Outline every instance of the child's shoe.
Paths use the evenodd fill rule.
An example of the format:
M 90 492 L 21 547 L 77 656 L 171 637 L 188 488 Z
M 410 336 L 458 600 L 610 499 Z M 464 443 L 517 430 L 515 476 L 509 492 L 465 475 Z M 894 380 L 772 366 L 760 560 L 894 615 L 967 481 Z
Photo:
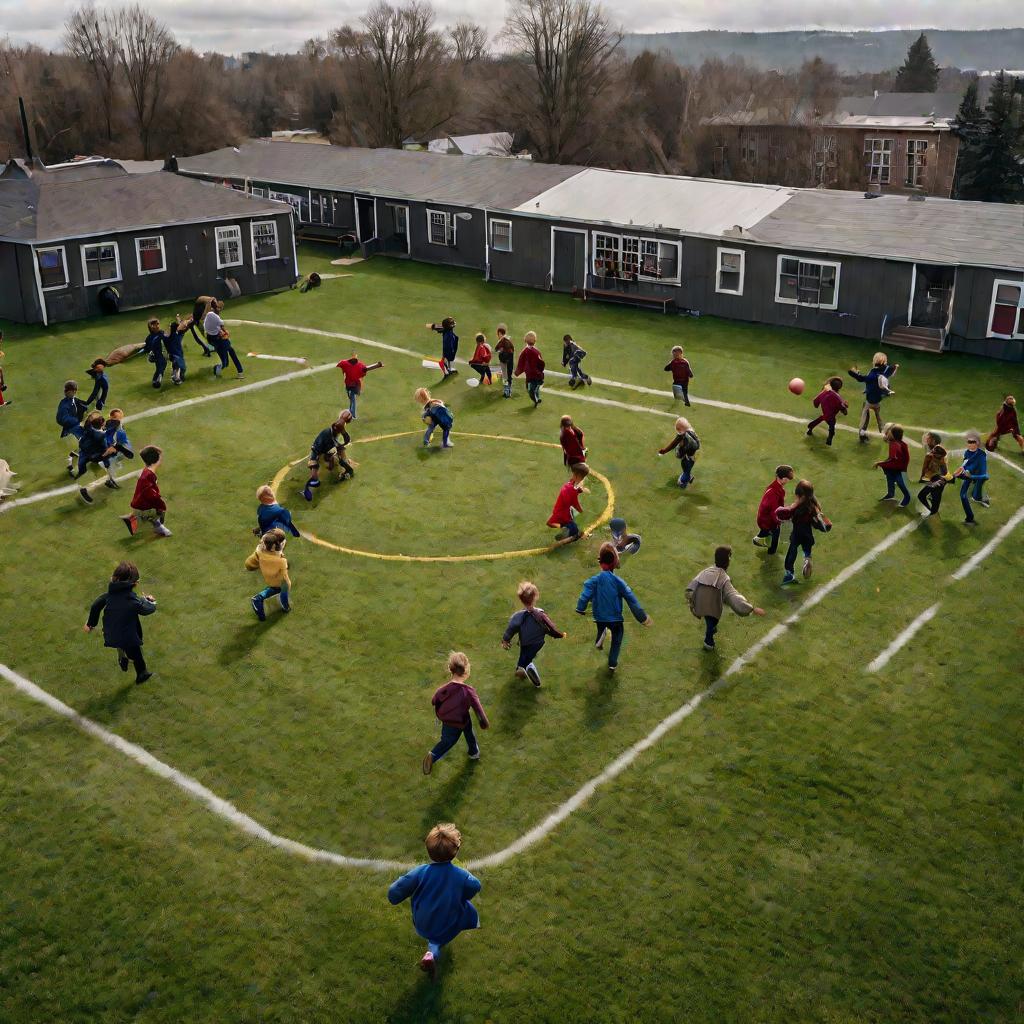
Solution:
M 481 755 L 479 747 L 476 752 L 468 754 L 468 759 L 473 760 L 479 760 Z
M 703 646 L 704 651 L 714 651 L 716 648 L 714 641 L 710 642 L 704 641 Z
M 514 673 L 515 677 L 521 679 L 526 678 L 527 674 L 526 669 L 520 666 L 517 666 Z
M 119 649 L 118 652 L 118 665 L 122 672 L 127 672 L 129 665 L 129 660 L 123 651 Z
M 539 673 L 534 664 L 532 663 L 525 668 L 526 675 L 531 681 L 535 687 L 539 688 L 541 685 L 541 678 Z
M 430 775 L 434 761 L 433 755 L 431 751 L 428 751 L 424 757 L 421 766 L 423 774 Z
M 303 498 L 308 502 L 312 502 L 313 498 L 312 489 L 307 485 L 301 493 Z
M 797 581 L 794 573 L 787 571 L 784 575 L 782 586 L 786 586 L 788 585 L 795 584 Z
M 988 508 L 992 505 L 989 499 L 982 497 L 983 498 L 972 499 L 975 503 L 980 504 L 983 508 Z
M 105 486 L 111 489 L 120 489 L 120 485 L 113 478 L 109 478 L 104 482 L 104 486 Z
M 903 500 L 899 502 L 899 507 L 903 508 L 907 507 L 910 503 L 910 499 L 908 498 Z
M 172 536 L 172 532 L 161 522 L 155 522 L 153 527 L 156 534 L 161 537 L 168 537 Z
M 221 375 L 223 367 L 220 364 L 216 364 L 213 368 L 213 372 L 215 377 L 219 378 Z
M 236 374 L 236 379 L 240 380 L 244 379 L 244 373 L 240 372 Z
M 591 377 L 586 375 L 585 380 L 585 381 L 588 386 L 592 386 L 593 385 L 593 381 Z
M 752 539 L 753 545 L 764 548 L 769 546 L 769 538 L 765 537 L 761 537 L 760 535 L 755 535 Z
M 133 537 L 136 533 L 138 528 L 138 519 L 136 515 L 132 513 L 120 517 L 125 524 L 129 532 Z
M 135 683 L 138 685 L 142 684 L 152 677 L 153 673 L 149 671 L 143 673 L 136 676 Z
M 264 606 L 264 599 L 258 595 L 255 595 L 251 600 L 251 604 L 256 615 L 260 621 L 266 621 L 266 616 Z
M 965 525 L 977 526 L 977 521 L 973 518 L 969 518 L 964 521 Z
M 85 486 L 79 488 L 79 494 L 83 501 L 87 504 L 93 504 L 94 500 Z
M 604 641 L 607 633 L 607 629 L 601 629 L 596 639 L 595 644 L 595 648 L 599 650 L 603 650 Z
M 804 579 L 809 579 L 812 574 L 812 563 L 811 558 L 808 557 L 804 559 L 802 574 Z
M 159 376 L 152 381 L 152 385 L 154 389 L 159 389 L 162 385 L 162 376 Z
M 423 956 L 419 963 L 419 969 L 427 974 L 431 981 L 434 981 L 436 977 L 436 963 L 433 954 L 428 950 Z
M 455 447 L 453 443 L 449 442 L 442 444 L 442 448 L 445 449 L 451 449 Z

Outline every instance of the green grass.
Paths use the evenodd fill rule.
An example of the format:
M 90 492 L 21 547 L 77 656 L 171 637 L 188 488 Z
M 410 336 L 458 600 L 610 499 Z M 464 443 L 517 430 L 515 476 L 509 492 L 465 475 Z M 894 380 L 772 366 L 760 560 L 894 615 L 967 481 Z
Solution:
M 304 863 L 247 838 L 157 778 L 0 684 L 0 863 L 5 864 L 0 935 L 0 1021 L 1011 1021 L 1021 1008 L 1021 707 L 1013 672 L 1024 633 L 1015 599 L 1024 561 L 1015 533 L 962 583 L 949 577 L 1024 501 L 1024 478 L 993 462 L 990 508 L 970 533 L 951 490 L 942 511 L 814 608 L 734 680 L 539 844 L 502 867 L 480 871 L 482 931 L 457 939 L 433 989 L 411 968 L 420 952 L 406 909 L 386 904 L 387 875 Z M 643 547 L 622 569 L 655 622 L 649 631 L 629 620 L 621 670 L 609 678 L 574 601 L 595 560 L 599 537 L 542 556 L 444 565 L 373 560 L 290 541 L 295 612 L 256 623 L 247 600 L 259 586 L 241 565 L 253 545 L 254 489 L 300 456 L 343 402 L 340 373 L 327 372 L 128 424 L 133 444 L 160 443 L 173 539 L 129 538 L 117 518 L 131 493 L 99 491 L 92 509 L 64 496 L 1 514 L 3 661 L 75 708 L 197 779 L 279 834 L 346 854 L 416 860 L 428 825 L 450 817 L 463 828 L 466 860 L 485 855 L 516 839 L 731 663 L 827 580 L 906 521 L 909 513 L 878 503 L 880 445 L 841 434 L 832 450 L 787 423 L 696 405 L 691 417 L 703 443 L 691 491 L 673 485 L 677 462 L 654 454 L 671 437 L 673 400 L 596 385 L 586 393 L 663 412 L 654 416 L 581 401 L 552 380 L 540 410 L 456 379 L 433 389 L 456 410 L 455 451 L 421 451 L 414 387 L 435 383 L 416 358 L 362 347 L 386 368 L 369 376 L 354 431 L 355 480 L 321 487 L 311 508 L 299 496 L 301 463 L 279 489 L 299 525 L 340 546 L 390 553 L 461 555 L 547 545 L 546 520 L 564 472 L 558 450 L 467 436 L 472 433 L 556 442 L 558 414 L 572 413 Z M 465 352 L 475 328 L 536 329 L 551 367 L 566 329 L 585 344 L 592 375 L 666 389 L 667 349 L 681 340 L 696 370 L 693 394 L 803 416 L 811 404 L 784 389 L 794 374 L 813 382 L 872 356 L 872 343 L 710 320 L 681 320 L 483 283 L 468 273 L 374 259 L 307 296 L 292 292 L 232 302 L 229 316 L 350 333 L 433 355 L 438 339 L 422 323 L 454 312 Z M 52 417 L 63 379 L 144 330 L 142 312 L 45 330 L 8 327 L 6 367 L 14 406 L 0 414 L 0 454 L 18 471 L 24 495 L 68 483 Z M 890 415 L 916 425 L 987 427 L 1003 393 L 1024 387 L 1024 367 L 903 352 Z M 781 563 L 750 546 L 756 500 L 781 460 L 813 480 L 836 530 L 818 541 L 813 582 L 781 591 Z M 134 558 L 161 607 L 146 624 L 146 653 L 158 675 L 142 689 L 127 684 L 98 637 L 79 628 L 112 564 Z M 417 763 L 437 734 L 429 703 L 451 647 L 466 650 L 491 723 L 476 765 L 458 747 L 424 780 Z M 733 580 L 768 618 L 723 620 L 719 654 L 706 655 L 682 591 L 720 542 L 734 544 Z M 570 637 L 543 650 L 541 691 L 511 677 L 515 656 L 497 645 L 521 578 L 537 582 L 544 606 Z M 141 361 L 112 369 L 112 402 L 132 413 L 239 386 L 215 380 L 194 345 L 186 386 L 153 391 Z M 277 329 L 234 327 L 237 348 L 336 362 L 351 344 Z M 862 669 L 922 610 L 941 599 L 940 615 L 876 676 Z M 247 382 L 291 371 L 291 364 L 246 360 Z M 327 268 L 327 249 L 303 250 L 303 271 Z M 595 519 L 607 497 L 595 480 L 583 507 Z

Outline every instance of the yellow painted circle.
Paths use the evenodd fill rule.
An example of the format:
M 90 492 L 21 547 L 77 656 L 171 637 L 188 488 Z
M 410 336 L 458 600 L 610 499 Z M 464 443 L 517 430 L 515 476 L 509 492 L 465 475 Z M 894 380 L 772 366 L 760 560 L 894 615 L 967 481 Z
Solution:
M 409 562 L 464 562 L 508 559 L 547 554 L 561 546 L 559 541 L 546 546 L 511 551 L 464 555 L 438 556 L 428 556 L 380 553 L 337 545 L 303 530 L 302 538 L 327 549 L 346 554 L 386 561 Z M 598 518 L 581 531 L 584 536 L 588 536 L 608 522 L 614 513 L 615 492 L 607 477 L 592 468 L 589 476 L 598 479 L 607 491 L 607 501 L 604 509 Z M 511 436 L 459 432 L 458 437 L 506 441 L 561 450 L 559 444 Z M 407 431 L 357 439 L 352 444 L 363 444 L 411 436 L 420 436 L 421 431 Z M 279 470 L 270 484 L 276 492 L 294 466 L 306 460 L 306 456 L 291 461 Z

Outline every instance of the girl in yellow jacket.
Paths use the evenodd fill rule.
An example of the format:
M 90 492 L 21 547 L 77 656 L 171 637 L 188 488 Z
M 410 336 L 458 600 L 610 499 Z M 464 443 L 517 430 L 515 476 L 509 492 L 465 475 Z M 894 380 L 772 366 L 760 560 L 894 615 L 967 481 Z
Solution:
M 288 573 L 288 563 L 282 552 L 287 538 L 283 530 L 276 528 L 265 533 L 255 551 L 245 560 L 245 568 L 251 571 L 260 570 L 267 585 L 251 599 L 252 608 L 260 621 L 265 621 L 266 617 L 264 605 L 265 600 L 278 594 L 283 612 L 290 612 L 289 594 L 291 583 Z

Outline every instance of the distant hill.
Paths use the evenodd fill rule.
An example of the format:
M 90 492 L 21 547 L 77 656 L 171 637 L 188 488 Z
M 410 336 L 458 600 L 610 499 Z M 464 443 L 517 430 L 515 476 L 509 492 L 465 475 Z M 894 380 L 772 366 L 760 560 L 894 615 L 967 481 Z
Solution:
M 741 33 L 718 31 L 627 34 L 622 44 L 627 54 L 633 55 L 647 49 L 668 51 L 683 65 L 695 65 L 710 57 L 727 58 L 736 54 L 757 67 L 789 69 L 816 55 L 837 65 L 841 72 L 880 72 L 902 65 L 908 47 L 923 30 L 841 32 L 816 30 L 761 33 Z M 975 70 L 1024 69 L 1024 28 L 963 31 L 924 29 L 939 65 Z

